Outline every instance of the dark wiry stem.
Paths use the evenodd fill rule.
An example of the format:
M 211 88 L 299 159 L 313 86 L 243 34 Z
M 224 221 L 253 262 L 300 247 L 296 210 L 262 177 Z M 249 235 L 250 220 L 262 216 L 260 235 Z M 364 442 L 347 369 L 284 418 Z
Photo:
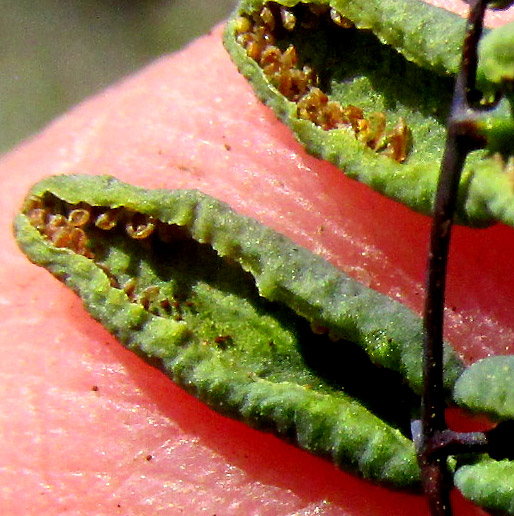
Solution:
M 424 317 L 424 373 L 425 383 L 422 412 L 422 433 L 419 454 L 423 485 L 432 516 L 451 516 L 452 512 L 449 496 L 451 484 L 448 477 L 446 461 L 448 454 L 468 442 L 464 437 L 447 429 L 445 419 L 445 405 L 443 383 L 443 318 L 447 261 L 452 226 L 461 174 L 468 153 L 482 146 L 484 142 L 476 135 L 472 105 L 476 102 L 475 83 L 477 64 L 477 47 L 482 31 L 486 0 L 477 0 L 471 6 L 463 49 L 461 67 L 456 80 L 454 95 L 447 131 L 447 136 L 436 196 L 428 262 L 428 273 Z M 480 437 L 476 442 L 482 445 L 484 440 Z

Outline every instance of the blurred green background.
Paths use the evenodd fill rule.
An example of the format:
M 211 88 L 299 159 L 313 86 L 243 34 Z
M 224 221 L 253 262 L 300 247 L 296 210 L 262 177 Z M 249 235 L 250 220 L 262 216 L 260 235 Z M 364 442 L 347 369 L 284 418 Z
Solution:
M 42 128 L 51 120 L 81 100 L 146 64 L 158 56 L 180 48 L 192 39 L 204 33 L 219 21 L 227 17 L 238 0 L 0 0 L 0 154 Z

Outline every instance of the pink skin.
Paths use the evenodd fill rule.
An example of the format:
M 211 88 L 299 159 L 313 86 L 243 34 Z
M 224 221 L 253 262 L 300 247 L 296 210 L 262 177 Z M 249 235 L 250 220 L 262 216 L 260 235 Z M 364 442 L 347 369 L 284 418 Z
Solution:
M 222 48 L 219 28 L 181 52 L 161 60 L 78 107 L 0 161 L 1 205 L 5 217 L 0 227 L 1 255 L 0 397 L 4 406 L 0 416 L 0 508 L 7 515 L 110 514 L 326 515 L 363 516 L 428 514 L 422 496 L 393 492 L 358 479 L 279 440 L 214 413 L 124 348 L 84 312 L 79 299 L 43 270 L 31 265 L 17 248 L 11 234 L 11 219 L 31 185 L 44 176 L 61 173 L 111 174 L 123 180 L 148 187 L 197 188 L 229 202 L 236 209 L 278 229 L 379 290 L 399 298 L 419 311 L 430 221 L 344 177 L 338 170 L 305 154 L 286 128 L 257 100 Z M 457 227 L 450 266 L 448 335 L 469 361 L 490 353 L 509 353 L 514 333 L 511 270 L 506 257 L 514 251 L 513 230 L 500 226 L 480 232 Z M 456 515 L 484 515 L 456 496 Z M 503 22 L 513 14 L 502 13 Z

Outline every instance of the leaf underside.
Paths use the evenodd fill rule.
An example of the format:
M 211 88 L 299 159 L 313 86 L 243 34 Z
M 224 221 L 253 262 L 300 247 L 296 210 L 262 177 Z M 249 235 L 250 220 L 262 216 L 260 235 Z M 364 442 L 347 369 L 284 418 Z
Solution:
M 364 477 L 396 486 L 418 487 L 419 473 L 414 445 L 408 436 L 410 422 L 418 406 L 421 383 L 421 319 L 402 305 L 356 282 L 323 260 L 252 219 L 235 214 L 227 205 L 196 191 L 145 190 L 102 176 L 55 176 L 35 184 L 15 222 L 16 239 L 31 261 L 44 267 L 78 293 L 88 311 L 126 346 L 161 369 L 180 385 L 216 410 L 263 430 L 267 430 Z M 449 393 L 464 370 L 462 363 L 448 345 L 445 349 L 445 383 Z
M 314 255 L 253 220 L 238 215 L 218 201 L 194 191 L 145 191 L 105 177 L 62 176 L 48 179 L 35 186 L 15 224 L 18 243 L 33 262 L 45 267 L 79 294 L 88 311 L 127 346 L 160 365 L 171 378 L 217 410 L 262 429 L 269 429 L 307 449 L 372 479 L 403 486 L 416 485 L 420 477 L 413 445 L 408 437 L 412 408 L 419 406 L 421 319 L 398 303 L 364 287 Z M 446 348 L 447 387 L 451 387 L 464 368 L 455 353 Z M 70 221 L 83 217 L 86 211 L 90 220 L 80 228 L 86 239 L 77 237 L 76 227 L 69 228 Z M 111 228 L 105 219 L 117 221 Z
M 422 213 L 431 214 L 445 138 L 445 126 L 453 89 L 453 77 L 458 65 L 465 20 L 420 1 L 317 0 L 306 3 L 293 0 L 274 2 L 243 0 L 226 26 L 224 40 L 226 47 L 242 74 L 249 79 L 256 93 L 291 129 L 307 151 L 338 166 L 347 175 L 368 185 L 375 190 Z M 499 221 L 514 226 L 514 197 L 511 166 L 507 164 L 512 151 L 512 139 L 503 135 L 513 127 L 508 102 L 486 123 L 491 139 L 490 149 L 471 153 L 462 176 L 456 221 L 481 227 Z M 355 121 L 333 125 L 318 123 L 319 115 L 306 114 L 302 108 L 307 97 L 308 110 L 312 109 L 312 88 L 319 89 L 344 109 L 353 106 L 363 110 L 364 124 L 376 125 L 377 115 L 386 119 L 382 142 L 376 142 L 372 134 L 355 127 Z M 265 44 L 260 54 L 252 44 L 263 30 L 277 48 L 287 57 L 286 49 L 292 44 L 298 57 L 297 70 L 306 65 L 314 70 L 314 77 L 296 99 L 283 85 L 283 77 L 269 71 L 269 45 Z M 397 125 L 403 119 L 410 135 L 409 148 L 403 163 L 390 158 L 390 141 Z M 295 20 L 294 28 L 285 29 L 283 12 L 291 13 Z M 262 15 L 262 8 L 268 8 L 275 15 L 272 24 Z M 346 21 L 333 23 L 334 12 Z M 252 22 L 249 30 L 241 20 L 246 19 Z M 496 143 L 502 139 L 509 142 L 498 147 Z M 312 9 L 317 13 L 313 23 Z

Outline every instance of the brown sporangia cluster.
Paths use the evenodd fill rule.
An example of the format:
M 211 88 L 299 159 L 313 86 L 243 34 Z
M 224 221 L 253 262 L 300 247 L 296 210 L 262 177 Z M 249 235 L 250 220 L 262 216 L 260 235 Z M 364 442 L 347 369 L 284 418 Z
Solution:
M 293 32 L 299 25 L 306 28 L 318 26 L 321 16 L 329 17 L 332 23 L 344 30 L 353 28 L 353 23 L 329 6 L 302 4 L 301 10 L 293 11 L 274 2 L 267 2 L 258 13 L 238 17 L 236 21 L 236 39 L 245 49 L 248 56 L 259 64 L 273 86 L 289 100 L 296 103 L 298 117 L 312 122 L 325 130 L 340 129 L 350 130 L 358 140 L 363 142 L 370 148 L 400 163 L 405 162 L 410 146 L 410 131 L 404 119 L 400 119 L 392 130 L 386 132 L 386 119 L 383 113 L 372 113 L 366 117 L 362 109 L 354 105 L 342 106 L 338 101 L 330 100 L 328 95 L 320 89 L 318 76 L 315 70 L 307 64 L 300 66 L 296 48 L 291 44 L 283 51 L 277 45 L 277 31 Z M 302 14 L 300 20 L 296 13 Z
M 51 242 L 55 247 L 72 249 L 75 253 L 91 258 L 93 256 L 87 245 L 87 237 L 84 229 L 90 222 L 90 211 L 81 207 L 76 207 L 70 210 L 65 214 L 53 211 L 40 197 L 32 197 L 25 208 L 25 212 L 31 224 Z
M 144 309 L 158 315 L 171 315 L 177 320 L 182 320 L 181 304 L 175 296 L 169 299 L 161 294 L 159 285 L 150 285 L 143 289 L 139 288 L 137 278 L 131 277 L 121 285 L 106 265 L 97 259 L 91 241 L 92 231 L 110 232 L 116 229 L 121 230 L 132 239 L 140 241 L 142 245 L 148 245 L 150 235 L 155 235 L 164 244 L 184 237 L 183 231 L 176 226 L 164 223 L 144 214 L 120 207 L 111 209 L 91 206 L 84 203 L 72 206 L 53 197 L 42 198 L 33 196 L 26 205 L 24 212 L 32 225 L 56 247 L 65 248 L 94 261 L 99 268 L 108 276 L 112 286 L 123 290 L 131 301 L 141 304 Z M 193 303 L 185 301 L 185 305 L 191 307 Z

